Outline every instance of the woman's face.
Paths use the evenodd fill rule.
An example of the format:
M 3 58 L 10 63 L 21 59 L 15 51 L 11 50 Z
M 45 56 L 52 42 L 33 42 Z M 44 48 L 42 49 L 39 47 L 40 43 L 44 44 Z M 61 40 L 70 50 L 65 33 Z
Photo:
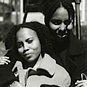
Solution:
M 30 62 L 34 61 L 36 58 L 37 60 L 37 58 L 41 52 L 41 45 L 38 37 L 35 31 L 31 29 L 26 28 L 22 28 L 17 32 L 16 36 L 17 40 L 17 45 L 19 54 L 27 61 Z
M 72 26 L 72 21 L 69 17 L 68 12 L 64 7 L 61 7 L 57 9 L 54 13 L 49 23 L 50 28 L 54 31 L 59 38 L 63 38 L 67 36 L 68 32 L 68 30 L 71 30 L 73 25 Z

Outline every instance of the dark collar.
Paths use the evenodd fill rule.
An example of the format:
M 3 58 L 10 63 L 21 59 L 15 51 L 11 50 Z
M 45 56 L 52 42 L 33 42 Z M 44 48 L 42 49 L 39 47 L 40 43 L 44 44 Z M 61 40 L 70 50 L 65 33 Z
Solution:
M 83 53 L 83 52 L 80 41 L 81 40 L 77 39 L 77 37 L 72 33 L 74 32 L 71 32 L 70 37 L 70 43 L 67 50 L 68 52 L 68 54 L 69 56 L 74 55 L 78 55 Z

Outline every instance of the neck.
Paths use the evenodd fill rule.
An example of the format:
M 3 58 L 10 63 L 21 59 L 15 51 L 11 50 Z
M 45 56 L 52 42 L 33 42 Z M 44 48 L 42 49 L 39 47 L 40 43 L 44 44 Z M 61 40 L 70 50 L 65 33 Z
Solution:
M 55 44 L 54 49 L 55 49 L 57 53 L 59 53 L 64 50 L 67 49 L 67 48 L 69 44 L 69 37 L 67 37 L 63 39 L 62 40 L 57 38 L 56 40 L 55 38 Z
M 37 62 L 39 58 L 40 55 L 36 58 L 37 59 L 31 62 L 27 62 L 23 64 L 24 66 L 24 68 L 33 67 L 34 67 L 34 66 Z

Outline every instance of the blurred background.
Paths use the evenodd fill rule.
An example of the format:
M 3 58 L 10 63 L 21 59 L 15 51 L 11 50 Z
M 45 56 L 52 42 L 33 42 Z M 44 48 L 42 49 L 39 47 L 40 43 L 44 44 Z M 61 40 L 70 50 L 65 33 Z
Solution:
M 41 22 L 43 25 L 44 23 L 44 15 L 40 12 L 39 7 L 40 9 L 40 4 L 44 1 L 42 0 L 0 0 L 0 49 L 3 48 L 4 45 L 3 44 L 7 35 L 7 34 L 9 31 L 13 26 L 13 25 L 21 23 L 25 21 L 33 21 L 35 20 Z M 75 26 L 75 28 L 73 31 L 77 36 L 80 39 L 87 40 L 87 0 L 71 0 L 72 3 L 74 7 L 75 11 L 77 15 L 76 16 L 80 19 L 74 21 L 76 26 L 76 21 L 79 22 L 77 21 L 79 20 L 80 24 L 78 25 L 80 26 L 77 31 Z M 5 47 L 4 48 L 5 50 Z

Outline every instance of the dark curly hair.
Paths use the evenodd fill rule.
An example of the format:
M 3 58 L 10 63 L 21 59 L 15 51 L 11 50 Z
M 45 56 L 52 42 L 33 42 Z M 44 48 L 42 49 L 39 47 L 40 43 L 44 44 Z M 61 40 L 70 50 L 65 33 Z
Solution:
M 49 28 L 49 22 L 51 19 L 55 11 L 62 6 L 68 11 L 69 17 L 70 18 L 72 18 L 73 22 L 74 25 L 74 10 L 73 6 L 71 2 L 71 0 L 44 0 L 46 1 L 43 0 L 42 5 L 41 3 L 41 8 L 40 9 L 45 16 L 44 18 L 45 22 L 45 23 Z
M 40 23 L 36 22 L 26 22 L 26 23 L 15 25 L 10 31 L 7 36 L 5 43 L 6 49 L 10 49 L 16 51 L 17 51 L 16 38 L 16 34 L 20 28 L 29 28 L 35 31 L 36 32 L 41 44 L 42 49 L 41 47 L 42 50 L 41 52 L 42 54 L 43 57 L 44 55 L 44 53 L 48 52 L 48 54 L 51 50 L 52 52 L 52 35 L 50 35 L 48 28 L 44 25 Z

